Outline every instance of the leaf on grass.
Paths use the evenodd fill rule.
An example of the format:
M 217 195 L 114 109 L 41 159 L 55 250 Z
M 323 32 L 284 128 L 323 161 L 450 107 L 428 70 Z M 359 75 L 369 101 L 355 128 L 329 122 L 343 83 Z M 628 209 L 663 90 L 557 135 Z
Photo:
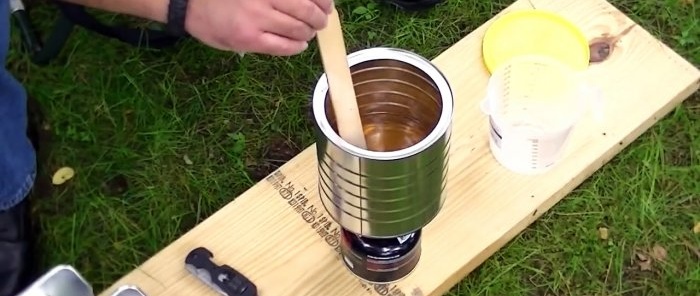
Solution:
M 639 251 L 638 250 L 635 254 L 637 259 L 637 264 L 639 267 L 641 271 L 648 271 L 652 270 L 652 260 L 646 255 Z
M 700 249 L 696 247 L 695 247 L 689 242 L 685 240 L 684 241 L 684 245 L 690 250 L 700 259 Z
M 603 240 L 607 240 L 609 237 L 609 230 L 605 227 L 600 227 L 599 229 L 598 227 L 598 232 L 599 238 Z
M 636 255 L 637 259 L 641 261 L 647 261 L 648 259 L 648 257 L 642 253 L 641 252 L 637 252 Z
M 650 260 L 646 260 L 648 261 L 640 261 L 638 264 L 640 268 L 641 271 L 651 271 L 652 269 L 652 261 Z
M 656 261 L 660 262 L 665 260 L 668 254 L 665 248 L 657 244 L 655 244 L 650 251 L 646 251 L 638 250 L 635 251 L 636 263 L 639 267 L 641 271 L 651 271 L 653 262 Z
M 68 167 L 63 167 L 59 169 L 53 174 L 52 181 L 53 185 L 60 185 L 64 183 L 74 177 L 75 173 L 75 172 L 72 168 Z
M 666 259 L 667 255 L 667 250 L 663 247 L 657 244 L 652 248 L 652 253 L 650 254 L 653 258 L 654 260 L 659 261 L 663 261 Z
M 231 137 L 233 141 L 233 145 L 232 149 L 233 153 L 237 155 L 243 152 L 245 148 L 246 140 L 245 136 L 243 133 L 237 132 L 238 133 L 233 133 L 229 134 L 229 137 Z
M 185 163 L 185 164 L 190 165 L 192 165 L 193 164 L 192 160 L 187 156 L 189 155 L 183 155 L 183 159 Z
M 693 232 L 696 234 L 700 234 L 700 222 L 696 222 L 693 228 Z
M 362 6 L 358 6 L 351 12 L 354 14 L 362 15 L 368 12 L 368 9 L 366 7 Z
M 692 6 L 694 4 L 695 0 L 680 0 L 681 4 L 688 5 L 688 6 Z

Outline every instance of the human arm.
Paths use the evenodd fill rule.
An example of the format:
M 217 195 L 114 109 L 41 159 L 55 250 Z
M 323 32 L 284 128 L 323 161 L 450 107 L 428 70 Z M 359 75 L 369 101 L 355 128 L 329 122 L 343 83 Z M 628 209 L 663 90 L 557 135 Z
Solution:
M 285 56 L 299 53 L 306 49 L 308 41 L 312 39 L 317 31 L 325 27 L 333 4 L 333 0 L 189 0 L 185 21 L 185 30 L 193 37 L 214 48 L 238 52 L 251 52 Z M 68 2 L 108 11 L 135 16 L 163 23 L 167 22 L 169 0 L 62 0 Z

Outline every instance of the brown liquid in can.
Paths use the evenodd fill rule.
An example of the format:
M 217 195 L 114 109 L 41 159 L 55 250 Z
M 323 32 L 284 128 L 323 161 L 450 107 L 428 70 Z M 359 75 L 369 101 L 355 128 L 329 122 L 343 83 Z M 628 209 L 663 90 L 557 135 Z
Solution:
M 413 67 L 403 63 L 392 61 L 376 61 L 366 63 L 352 68 L 354 85 L 368 150 L 386 152 L 400 150 L 416 144 L 426 137 L 435 127 L 439 119 L 442 106 L 439 102 L 439 93 L 437 87 L 431 82 L 429 78 Z M 326 113 L 331 124 L 337 132 L 331 102 L 326 100 Z

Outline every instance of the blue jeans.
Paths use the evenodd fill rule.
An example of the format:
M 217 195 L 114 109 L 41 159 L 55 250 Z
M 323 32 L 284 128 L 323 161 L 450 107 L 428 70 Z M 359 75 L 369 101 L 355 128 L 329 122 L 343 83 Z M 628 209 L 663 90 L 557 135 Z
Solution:
M 26 105 L 26 91 L 22 86 L 6 69 L 6 57 L 9 46 L 10 19 L 9 8 L 9 0 L 0 0 L 0 61 L 2 65 L 0 69 L 0 210 L 4 210 L 12 207 L 26 198 L 33 185 L 36 171 L 35 152 L 27 135 L 28 116 Z

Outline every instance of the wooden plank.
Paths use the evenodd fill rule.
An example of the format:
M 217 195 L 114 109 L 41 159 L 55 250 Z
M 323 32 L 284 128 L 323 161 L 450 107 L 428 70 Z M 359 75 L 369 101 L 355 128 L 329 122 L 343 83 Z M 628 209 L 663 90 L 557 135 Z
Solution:
M 302 192 L 308 200 L 307 206 L 319 209 L 315 220 L 328 219 L 316 193 L 315 146 L 309 147 L 265 180 L 257 184 L 117 282 L 101 294 L 106 296 L 121 284 L 141 285 L 149 296 L 198 295 L 217 295 L 186 272 L 183 267 L 184 256 L 192 249 L 203 245 L 215 253 L 215 261 L 228 264 L 243 272 L 257 284 L 261 295 L 441 295 L 462 279 L 667 113 L 697 90 L 700 84 L 700 71 L 640 27 L 635 25 L 619 41 L 609 59 L 586 70 L 589 81 L 603 90 L 606 114 L 600 123 L 587 118 L 577 128 L 563 162 L 550 173 L 539 176 L 521 176 L 507 171 L 495 162 L 488 149 L 486 119 L 477 106 L 483 97 L 488 75 L 481 61 L 481 39 L 489 21 L 433 60 L 454 87 L 456 104 L 447 201 L 437 218 L 424 229 L 422 258 L 416 269 L 409 277 L 394 285 L 379 287 L 364 285 L 344 268 L 334 247 L 335 237 L 324 238 L 306 221 L 309 217 L 298 212 L 284 198 L 286 185 L 293 184 L 293 193 Z M 582 27 L 590 39 L 606 34 L 619 34 L 635 23 L 604 0 L 520 0 L 505 10 L 534 6 L 560 13 Z M 394 292 L 386 294 L 375 291 L 382 289 Z

